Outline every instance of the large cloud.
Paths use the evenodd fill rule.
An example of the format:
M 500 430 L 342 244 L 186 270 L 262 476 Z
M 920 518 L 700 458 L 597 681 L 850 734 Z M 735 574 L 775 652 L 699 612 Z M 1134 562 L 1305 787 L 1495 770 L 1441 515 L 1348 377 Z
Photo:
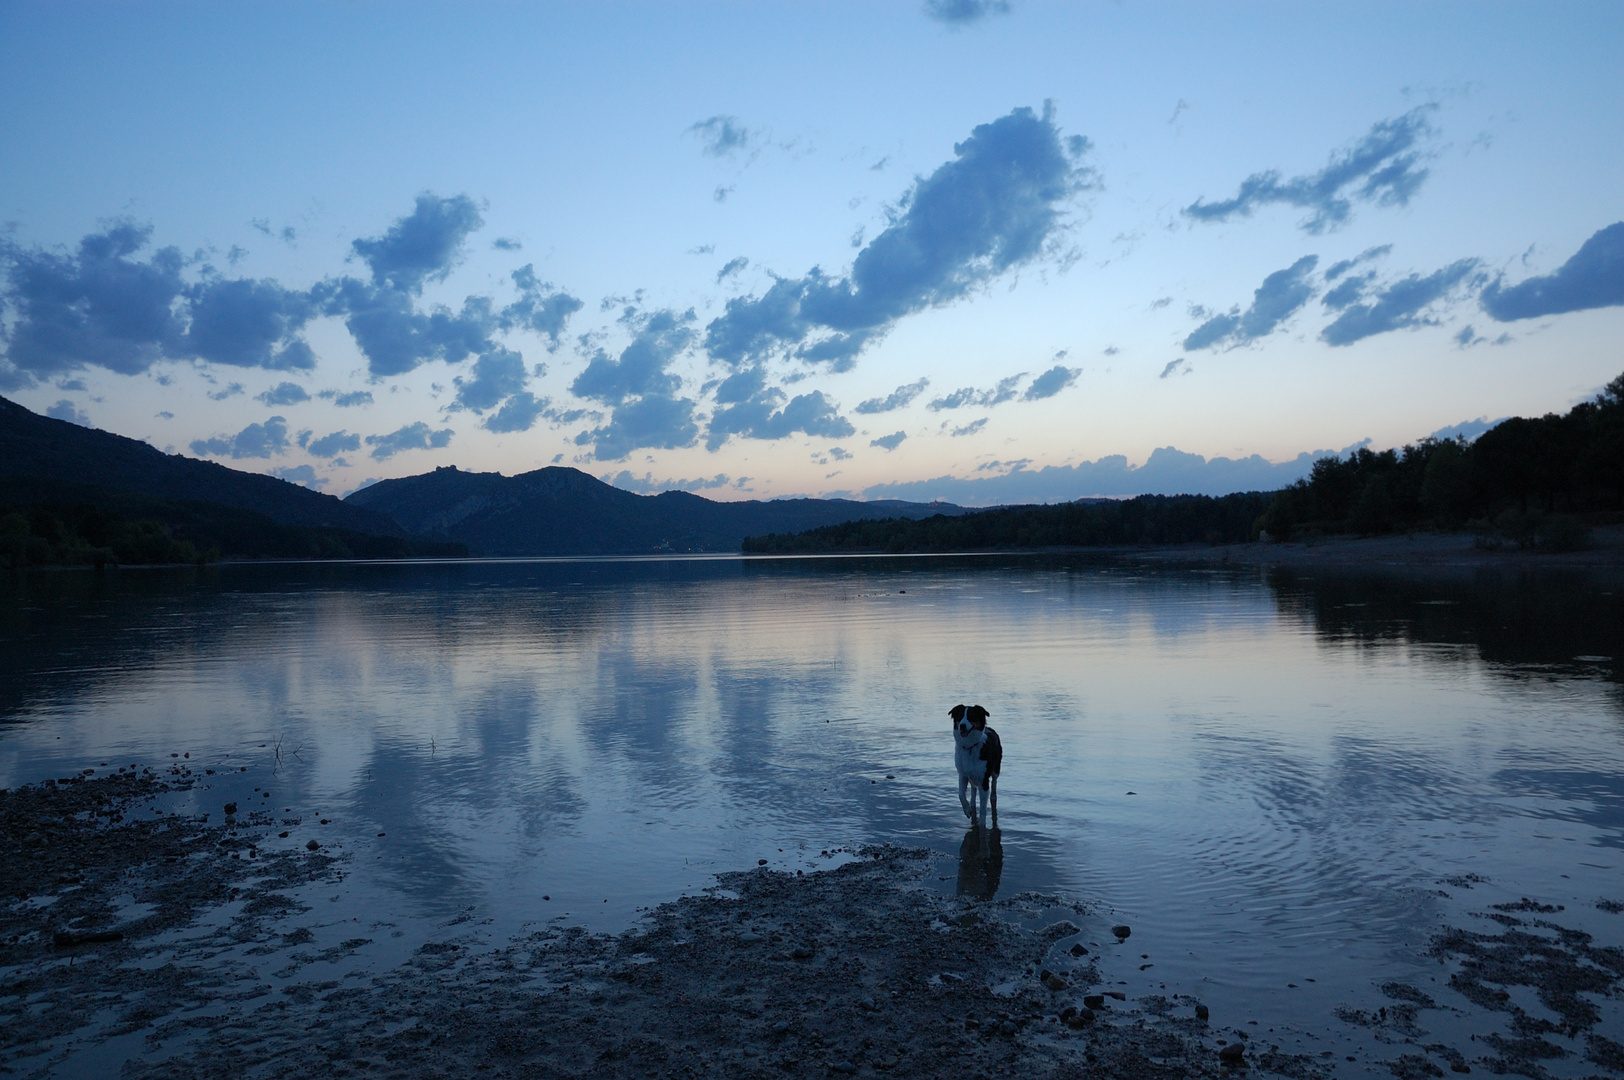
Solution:
M 308 439 L 301 437 L 301 446 L 315 457 L 332 458 L 342 453 L 359 451 L 361 444 L 360 435 L 341 430 L 315 439 Z
M 256 395 L 255 399 L 269 406 L 277 407 L 301 403 L 310 400 L 310 395 L 303 387 L 291 382 L 282 382 L 275 387 Z
M 144 261 L 131 257 L 148 245 L 152 229 L 126 222 L 84 237 L 74 255 L 5 247 L 0 252 L 8 263 L 4 305 L 15 312 L 4 360 L 0 364 L 0 388 L 11 389 L 89 366 L 98 366 L 124 375 L 140 374 L 163 358 L 185 355 L 185 325 L 175 311 L 187 290 L 181 274 L 186 262 L 175 247 L 161 248 Z
M 1624 304 L 1624 221 L 1597 230 L 1568 261 L 1552 274 L 1529 279 L 1515 286 L 1505 287 L 1497 280 L 1484 289 L 1481 295 L 1482 307 L 1491 317 L 1502 322 Z
M 185 344 L 199 358 L 209 362 L 241 367 L 258 367 L 273 370 L 311 370 L 315 365 L 314 353 L 298 334 L 316 311 L 308 293 L 287 290 L 271 280 L 215 279 L 194 287 L 189 291 L 191 321 Z
M 1041 115 L 1022 107 L 993 122 L 977 126 L 955 149 L 955 158 L 916 182 L 900 201 L 891 225 L 860 251 L 848 276 L 835 280 L 816 268 L 800 279 L 780 278 L 763 296 L 736 297 L 706 329 L 705 346 L 711 357 L 736 367 L 783 351 L 809 362 L 827 362 L 836 371 L 849 369 L 861 349 L 904 315 L 955 300 L 986 281 L 1040 256 L 1059 233 L 1062 203 L 1088 184 L 1092 174 L 1075 162 L 1089 145 L 1079 135 L 1062 141 L 1050 106 Z
M 1250 216 L 1258 207 L 1280 203 L 1312 211 L 1300 226 L 1312 234 L 1346 223 L 1351 215 L 1353 197 L 1382 206 L 1406 205 L 1424 181 L 1429 171 L 1420 165 L 1419 143 L 1433 132 L 1427 117 L 1437 106 L 1422 105 L 1400 116 L 1375 123 L 1369 132 L 1352 146 L 1332 154 L 1329 163 L 1320 171 L 1283 180 L 1278 169 L 1255 173 L 1244 180 L 1233 198 L 1211 203 L 1199 198 L 1182 212 L 1200 222 L 1225 221 L 1237 216 Z
M 199 456 L 230 457 L 234 459 L 253 458 L 267 458 L 285 452 L 290 444 L 286 419 L 279 415 L 270 417 L 262 424 L 250 424 L 234 435 L 195 440 L 190 445 L 191 451 Z
M 1467 257 L 1423 277 L 1413 273 L 1381 290 L 1369 302 L 1347 305 L 1339 317 L 1321 332 L 1321 338 L 1332 346 L 1345 346 L 1374 335 L 1394 330 L 1437 323 L 1437 319 L 1429 313 L 1434 306 L 1450 297 L 1461 285 L 1471 283 L 1479 265 L 1478 260 Z
M 524 390 L 529 376 L 521 354 L 508 349 L 494 348 L 478 357 L 469 378 L 458 376 L 452 382 L 458 388 L 453 407 L 468 409 L 478 413 L 494 408 L 503 400 Z
M 1301 258 L 1287 268 L 1269 274 L 1255 291 L 1252 305 L 1243 313 L 1237 309 L 1208 319 L 1186 337 L 1182 346 L 1187 351 L 1220 346 L 1239 347 L 1269 334 L 1313 297 L 1314 288 L 1309 279 L 1318 261 L 1317 256 L 1309 255 Z
M 357 239 L 352 244 L 353 249 L 370 267 L 375 282 L 407 293 L 418 294 L 428 280 L 444 280 L 453 267 L 467 237 L 484 224 L 477 207 L 466 194 L 443 198 L 431 193 L 418 195 L 413 213 L 396 221 L 382 237 Z
M 600 460 L 620 460 L 639 448 L 673 449 L 692 445 L 698 435 L 698 426 L 693 417 L 695 402 L 686 398 L 652 396 L 627 401 L 615 408 L 607 424 L 576 436 L 577 445 L 593 445 L 595 457 Z
M 1036 377 L 1022 396 L 1022 400 L 1032 401 L 1046 399 L 1054 396 L 1074 383 L 1082 372 L 1082 368 L 1069 368 L 1063 365 L 1058 364 Z

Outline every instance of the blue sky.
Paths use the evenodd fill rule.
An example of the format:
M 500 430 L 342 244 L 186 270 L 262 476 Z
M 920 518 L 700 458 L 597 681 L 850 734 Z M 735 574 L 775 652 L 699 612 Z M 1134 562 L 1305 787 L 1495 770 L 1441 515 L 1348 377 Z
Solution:
M 191 5 L 0 4 L 1 392 L 35 409 L 333 492 L 446 464 L 511 474 L 559 462 L 643 491 L 678 485 L 719 498 L 844 494 L 989 502 L 1272 486 L 1301 473 L 1311 453 L 1400 443 L 1465 422 L 1566 409 L 1624 369 L 1624 9 L 1615 4 L 1058 4 L 935 4 Z

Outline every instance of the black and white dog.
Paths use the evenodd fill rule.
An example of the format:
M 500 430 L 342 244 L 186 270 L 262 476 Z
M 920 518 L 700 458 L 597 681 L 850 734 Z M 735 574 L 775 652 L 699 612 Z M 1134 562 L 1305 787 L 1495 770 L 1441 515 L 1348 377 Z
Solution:
M 966 706 L 960 703 L 949 711 L 954 723 L 955 763 L 959 778 L 959 796 L 963 810 L 972 823 L 979 825 L 986 821 L 990 800 L 991 823 L 996 828 L 997 814 L 996 789 L 1003 753 L 1000 739 L 995 731 L 986 725 L 988 710 L 978 705 Z M 973 783 L 975 790 L 967 791 Z M 976 800 L 979 795 L 979 814 Z

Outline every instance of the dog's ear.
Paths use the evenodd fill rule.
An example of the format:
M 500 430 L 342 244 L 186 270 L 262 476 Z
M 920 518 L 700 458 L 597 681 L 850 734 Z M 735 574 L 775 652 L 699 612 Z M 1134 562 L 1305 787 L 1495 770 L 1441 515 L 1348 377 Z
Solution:
M 990 714 L 985 708 L 979 705 L 970 706 L 969 712 L 972 718 L 973 723 L 978 722 L 984 724 L 987 718 Z
M 955 706 L 951 709 L 949 714 L 952 719 L 956 722 L 962 719 L 966 711 L 966 706 L 961 703 Z

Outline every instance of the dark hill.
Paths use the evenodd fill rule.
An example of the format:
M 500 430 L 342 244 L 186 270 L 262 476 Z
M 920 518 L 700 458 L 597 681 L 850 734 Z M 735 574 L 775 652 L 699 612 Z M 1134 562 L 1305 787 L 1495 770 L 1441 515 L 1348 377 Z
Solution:
M 274 477 L 238 471 L 207 461 L 163 453 L 147 443 L 39 415 L 0 396 L 0 503 L 37 502 L 58 481 L 161 499 L 214 504 L 263 514 L 280 525 L 338 529 L 361 534 L 401 537 L 403 530 L 390 517 Z
M 853 520 L 960 515 L 962 508 L 948 504 L 921 504 L 890 500 L 871 502 L 809 499 L 733 502 L 718 502 L 678 491 L 647 497 L 615 488 L 573 468 L 549 467 L 511 477 L 442 467 L 426 474 L 384 481 L 351 494 L 345 502 L 388 515 L 407 532 L 461 541 L 477 554 L 515 556 L 646 553 L 659 550 L 735 552 L 746 535 L 795 532 Z

